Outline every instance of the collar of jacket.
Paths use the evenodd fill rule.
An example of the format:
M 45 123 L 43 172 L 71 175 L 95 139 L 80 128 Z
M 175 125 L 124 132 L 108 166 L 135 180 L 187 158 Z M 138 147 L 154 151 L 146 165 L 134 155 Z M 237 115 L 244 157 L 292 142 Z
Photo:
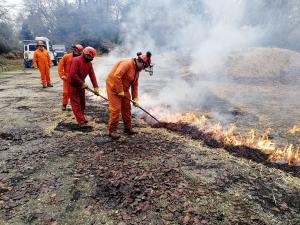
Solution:
M 137 68 L 138 70 L 137 65 L 135 58 L 132 58 L 133 63 L 135 66 L 135 73 L 133 81 L 132 80 L 131 85 L 135 82 L 138 71 Z
M 133 63 L 135 66 L 135 73 L 137 73 L 138 69 L 137 65 L 136 60 L 135 58 L 132 58 Z

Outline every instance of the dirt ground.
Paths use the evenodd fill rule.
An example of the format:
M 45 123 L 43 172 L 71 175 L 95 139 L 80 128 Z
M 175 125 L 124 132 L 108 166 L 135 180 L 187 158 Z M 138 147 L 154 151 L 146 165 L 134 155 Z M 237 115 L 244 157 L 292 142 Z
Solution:
M 37 71 L 29 70 L 25 73 L 17 71 L 0 74 L 0 128 L 0 224 L 41 224 L 45 225 L 68 224 L 137 224 L 153 225 L 168 224 L 271 224 L 300 224 L 300 174 L 293 174 L 243 158 L 237 157 L 223 149 L 206 147 L 200 140 L 195 140 L 164 129 L 151 128 L 140 119 L 134 119 L 134 125 L 140 133 L 133 137 L 123 136 L 117 141 L 111 141 L 107 134 L 106 126 L 108 118 L 106 103 L 87 100 L 87 112 L 90 128 L 83 132 L 76 129 L 72 111 L 60 112 L 61 82 L 55 73 L 56 67 L 52 69 L 53 88 L 41 89 Z

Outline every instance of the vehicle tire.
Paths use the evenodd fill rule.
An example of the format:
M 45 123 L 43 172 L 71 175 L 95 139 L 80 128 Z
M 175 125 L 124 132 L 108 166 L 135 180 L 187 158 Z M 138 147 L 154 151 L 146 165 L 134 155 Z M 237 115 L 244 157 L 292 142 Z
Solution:
M 57 59 L 53 60 L 52 61 L 54 66 L 57 66 L 58 62 L 57 63 Z
M 24 67 L 27 68 L 32 68 L 32 64 L 33 64 L 31 60 L 24 60 Z

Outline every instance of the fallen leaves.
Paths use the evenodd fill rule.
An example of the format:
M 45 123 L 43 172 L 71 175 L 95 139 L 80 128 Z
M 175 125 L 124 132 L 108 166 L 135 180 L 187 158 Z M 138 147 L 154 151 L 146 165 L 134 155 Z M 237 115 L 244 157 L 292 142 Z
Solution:
M 0 193 L 7 192 L 7 191 L 11 191 L 12 189 L 12 187 L 8 186 L 8 185 L 1 182 L 0 183 Z

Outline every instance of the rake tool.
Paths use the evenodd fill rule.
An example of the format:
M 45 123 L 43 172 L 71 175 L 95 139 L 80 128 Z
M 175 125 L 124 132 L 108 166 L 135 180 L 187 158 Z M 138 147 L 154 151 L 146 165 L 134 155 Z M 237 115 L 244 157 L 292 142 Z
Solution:
M 137 107 L 140 109 L 152 118 L 157 122 L 160 124 L 162 124 L 160 121 L 146 110 L 140 106 Z M 86 89 L 91 92 L 95 94 L 95 95 L 100 97 L 107 101 L 109 101 L 107 98 L 99 94 L 99 95 L 96 94 L 94 90 L 93 90 L 88 87 Z M 134 104 L 135 102 L 129 98 L 125 96 L 123 97 L 128 100 Z
M 155 117 L 146 110 L 140 106 L 137 106 L 137 107 L 147 114 L 160 124 L 162 123 Z M 135 102 L 129 98 L 125 96 L 123 97 L 128 100 L 134 104 L 135 104 Z
M 88 87 L 85 89 L 88 90 L 90 92 L 91 92 L 97 96 L 101 97 L 102 98 L 107 101 L 109 101 L 107 98 L 99 94 L 99 95 L 95 93 L 96 92 Z

